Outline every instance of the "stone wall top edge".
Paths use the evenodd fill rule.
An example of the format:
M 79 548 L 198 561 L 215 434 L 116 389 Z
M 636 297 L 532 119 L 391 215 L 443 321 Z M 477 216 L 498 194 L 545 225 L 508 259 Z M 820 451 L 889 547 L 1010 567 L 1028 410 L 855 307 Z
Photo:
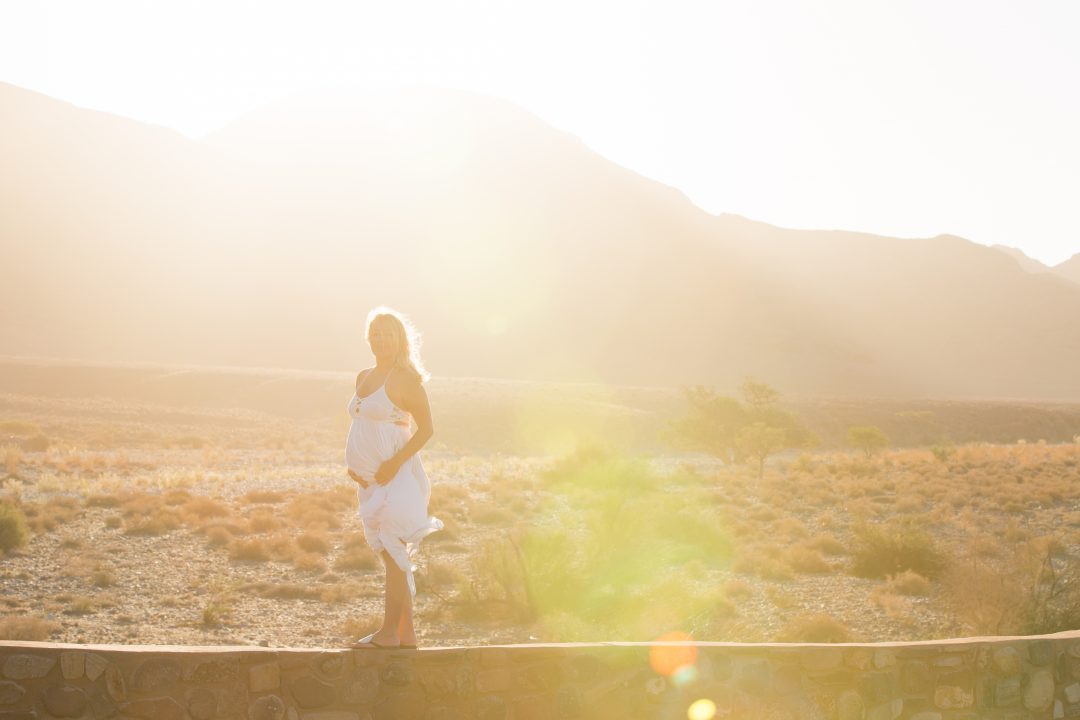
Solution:
M 983 644 L 1029 642 L 1040 640 L 1059 640 L 1080 639 L 1080 629 L 1047 635 L 1027 636 L 987 636 L 914 641 L 866 643 L 747 643 L 704 641 L 682 642 L 587 642 L 425 647 L 418 652 L 499 649 L 519 650 L 548 648 L 561 649 L 597 649 L 609 647 L 648 647 L 660 645 L 692 645 L 705 648 L 709 647 L 751 650 L 815 648 L 892 648 L 937 646 L 950 647 Z M 0 649 L 51 650 L 73 650 L 140 653 L 179 653 L 202 654 L 241 653 L 263 654 L 272 653 L 308 654 L 332 651 L 347 651 L 347 648 L 335 647 L 290 648 L 258 646 L 132 645 L 92 645 L 61 643 L 0 640 Z

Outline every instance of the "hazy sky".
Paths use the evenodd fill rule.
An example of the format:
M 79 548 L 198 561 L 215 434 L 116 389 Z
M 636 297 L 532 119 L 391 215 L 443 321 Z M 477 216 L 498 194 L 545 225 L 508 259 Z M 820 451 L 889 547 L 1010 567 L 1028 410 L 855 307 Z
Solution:
M 787 227 L 852 229 L 902 236 L 960 235 L 980 243 L 1013 245 L 1052 265 L 1080 251 L 1080 1 L 1008 0 L 848 0 L 562 1 L 318 2 L 6 0 L 0 4 L 0 80 L 83 105 L 170 127 L 196 138 L 247 110 L 312 86 L 380 86 L 424 82 L 475 90 L 513 100 L 618 163 L 680 189 L 709 212 L 732 212 Z

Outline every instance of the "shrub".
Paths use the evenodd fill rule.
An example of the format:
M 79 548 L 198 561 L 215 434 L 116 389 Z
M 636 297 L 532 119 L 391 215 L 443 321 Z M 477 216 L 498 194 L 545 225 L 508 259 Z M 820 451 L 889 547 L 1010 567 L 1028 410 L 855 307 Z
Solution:
M 270 553 L 263 541 L 255 539 L 256 540 L 235 540 L 230 546 L 229 558 L 233 560 L 240 561 L 266 562 L 270 560 Z
M 850 630 L 841 622 L 832 616 L 825 614 L 810 614 L 799 616 L 790 621 L 776 637 L 776 642 L 815 643 L 844 643 L 853 641 L 854 637 Z
M 80 596 L 73 599 L 68 609 L 64 611 L 66 615 L 84 615 L 93 613 L 97 609 L 93 598 L 86 596 Z
M 912 521 L 906 520 L 883 525 L 861 523 L 852 527 L 857 545 L 853 558 L 852 571 L 855 576 L 869 578 L 881 578 L 910 570 L 930 579 L 939 575 L 945 565 L 943 557 L 928 534 L 916 528 Z
M 227 517 L 230 513 L 228 508 L 222 504 L 208 497 L 200 496 L 189 499 L 183 506 L 183 513 L 187 516 L 205 520 L 205 519 Z
M 245 593 L 252 593 L 262 598 L 269 599 L 321 599 L 322 589 L 308 584 L 258 582 L 242 586 L 240 590 Z
M 253 513 L 248 522 L 248 532 L 257 534 L 275 531 L 282 527 L 282 523 L 270 512 L 266 510 L 260 510 Z
M 277 491 L 267 490 L 253 490 L 248 492 L 241 498 L 244 503 L 251 504 L 277 504 L 285 501 L 286 497 L 283 493 Z
M 330 541 L 324 533 L 316 532 L 307 532 L 296 538 L 297 545 L 303 550 L 308 553 L 315 553 L 321 555 L 327 554 L 330 550 Z
M 1080 568 L 1075 557 L 1067 553 L 1064 547 L 1054 540 L 1044 538 L 1011 546 L 1011 553 L 998 564 L 967 562 L 953 564 L 943 581 L 955 613 L 975 632 L 980 634 L 1013 635 L 1048 634 L 1080 627 Z
M 298 551 L 296 544 L 292 537 L 285 533 L 280 533 L 267 538 L 265 542 L 267 550 L 273 560 L 283 562 L 291 562 Z
M 207 538 L 208 545 L 212 547 L 226 547 L 232 539 L 232 534 L 225 527 L 215 526 L 207 529 L 205 533 Z
M 866 458 L 870 458 L 876 452 L 888 447 L 888 439 L 882 430 L 875 426 L 853 426 L 848 429 L 848 443 L 854 448 L 862 451 Z
M 111 571 L 103 569 L 93 571 L 91 578 L 93 585 L 100 588 L 110 587 L 116 584 L 116 577 Z
M 323 587 L 319 598 L 321 602 L 329 604 L 352 602 L 361 597 L 370 596 L 370 592 L 365 591 L 360 585 L 347 584 L 334 584 Z
M 192 500 L 193 496 L 187 490 L 181 489 L 172 489 L 165 493 L 163 497 L 164 504 L 172 506 L 183 505 Z
M 326 562 L 320 554 L 309 552 L 303 552 L 295 555 L 293 559 L 293 565 L 298 571 L 307 572 L 324 572 L 327 568 Z
M 201 622 L 203 627 L 209 629 L 220 628 L 224 623 L 230 611 L 229 606 L 219 601 L 212 601 L 203 609 Z
M 180 521 L 174 512 L 163 510 L 158 510 L 148 517 L 135 517 L 129 518 L 124 530 L 124 535 L 143 536 L 159 536 L 176 529 L 180 527 Z
M 898 594 L 906 596 L 928 596 L 930 593 L 930 581 L 926 578 L 911 570 L 907 570 L 897 575 L 890 577 L 887 584 L 890 590 Z
M 930 449 L 935 459 L 944 464 L 956 454 L 956 448 L 951 444 L 939 444 L 931 447 Z
M 732 599 L 747 599 L 753 595 L 753 590 L 749 583 L 742 580 L 734 579 L 725 583 L 723 590 L 726 597 Z
M 372 552 L 361 547 L 355 547 L 347 550 L 338 557 L 333 566 L 335 571 L 363 571 L 376 569 L 380 564 L 376 556 Z
M 17 472 L 22 462 L 22 451 L 16 444 L 9 444 L 4 446 L 3 450 L 5 461 L 5 467 L 8 475 L 16 475 Z
M 824 559 L 818 551 L 804 547 L 795 546 L 786 553 L 786 562 L 795 572 L 806 574 L 828 574 L 832 572 L 832 568 Z
M 56 623 L 38 617 L 28 616 L 14 616 L 0 619 L 0 640 L 17 641 L 31 641 L 38 642 L 47 640 L 51 634 L 57 627 Z
M 24 546 L 27 542 L 29 533 L 25 517 L 21 510 L 14 505 L 4 501 L 0 501 L 0 553 L 5 553 Z
M 121 500 L 118 496 L 110 494 L 96 494 L 88 497 L 84 503 L 85 507 L 115 508 L 121 506 Z
M 838 556 L 846 554 L 846 549 L 843 544 L 831 535 L 823 533 L 815 536 L 803 544 L 805 546 L 831 556 Z
M 35 518 L 34 523 L 36 529 L 51 531 L 58 527 L 66 524 L 77 517 L 79 513 L 79 503 L 75 498 L 64 496 L 50 498 L 41 509 Z
M 755 570 L 760 579 L 778 582 L 784 582 L 792 580 L 794 577 L 792 570 L 788 565 L 773 559 L 762 559 L 756 565 Z

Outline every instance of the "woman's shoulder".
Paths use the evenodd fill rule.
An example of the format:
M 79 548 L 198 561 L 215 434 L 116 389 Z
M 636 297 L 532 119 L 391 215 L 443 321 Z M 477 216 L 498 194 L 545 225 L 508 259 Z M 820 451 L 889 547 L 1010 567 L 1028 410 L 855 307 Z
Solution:
M 391 370 L 388 377 L 394 380 L 396 384 L 409 387 L 417 386 L 422 384 L 419 374 L 414 371 L 410 368 L 399 365 L 395 365 Z
M 370 372 L 373 368 L 369 367 L 361 370 L 357 375 L 355 385 L 358 387 L 363 380 Z

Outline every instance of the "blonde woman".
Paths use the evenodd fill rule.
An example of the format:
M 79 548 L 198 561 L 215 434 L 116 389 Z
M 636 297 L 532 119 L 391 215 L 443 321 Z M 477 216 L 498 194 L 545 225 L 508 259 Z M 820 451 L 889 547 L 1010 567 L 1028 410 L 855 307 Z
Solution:
M 434 434 L 429 403 L 423 384 L 429 377 L 419 357 L 419 336 L 405 317 L 383 306 L 369 312 L 365 335 L 376 364 L 357 374 L 355 392 L 347 407 L 352 420 L 346 444 L 347 473 L 357 485 L 365 539 L 384 562 L 386 579 L 383 627 L 349 646 L 358 649 L 417 648 L 413 622 L 414 568 L 412 561 L 423 538 L 443 527 L 443 522 L 427 514 L 431 485 L 417 453 Z

